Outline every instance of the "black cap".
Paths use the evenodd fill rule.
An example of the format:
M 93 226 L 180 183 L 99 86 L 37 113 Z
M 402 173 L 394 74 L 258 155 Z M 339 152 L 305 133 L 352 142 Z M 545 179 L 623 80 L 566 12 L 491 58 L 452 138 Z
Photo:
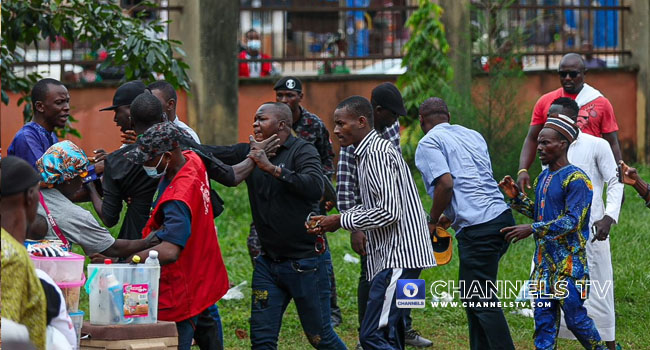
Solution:
M 406 116 L 407 114 L 401 93 L 395 85 L 388 82 L 386 82 L 379 85 L 372 90 L 371 99 L 372 103 L 386 108 L 400 116 Z
M 302 92 L 302 86 L 301 81 L 297 78 L 292 76 L 288 76 L 282 78 L 276 82 L 274 86 L 274 90 L 288 90 L 293 91 Z
M 137 80 L 128 82 L 120 86 L 116 91 L 113 98 L 113 104 L 112 106 L 100 109 L 100 111 L 113 110 L 121 106 L 126 105 L 130 105 L 137 96 L 145 92 L 146 87 L 143 82 Z
M 38 173 L 31 165 L 21 158 L 14 156 L 6 156 L 0 162 L 1 173 L 0 184 L 0 195 L 4 197 L 23 192 L 39 183 L 41 179 Z

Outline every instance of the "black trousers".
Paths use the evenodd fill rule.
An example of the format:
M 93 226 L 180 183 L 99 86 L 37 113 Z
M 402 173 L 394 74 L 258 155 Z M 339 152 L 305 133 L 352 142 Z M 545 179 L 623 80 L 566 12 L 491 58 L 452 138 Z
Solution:
M 477 281 L 484 288 L 487 281 L 492 281 L 496 286 L 499 260 L 506 251 L 509 245 L 504 238 L 504 234 L 499 231 L 504 227 L 515 225 L 510 208 L 494 219 L 485 223 L 464 228 L 456 235 L 460 260 L 459 275 L 459 280 L 464 282 L 464 294 L 468 295 L 472 281 Z M 466 312 L 468 320 L 470 344 L 470 349 L 474 350 L 485 349 L 515 349 L 510 333 L 503 311 L 500 307 L 470 307 L 469 302 L 498 302 L 496 295 L 489 299 L 482 299 L 476 295 L 472 299 L 461 298 L 461 302 L 467 302 Z

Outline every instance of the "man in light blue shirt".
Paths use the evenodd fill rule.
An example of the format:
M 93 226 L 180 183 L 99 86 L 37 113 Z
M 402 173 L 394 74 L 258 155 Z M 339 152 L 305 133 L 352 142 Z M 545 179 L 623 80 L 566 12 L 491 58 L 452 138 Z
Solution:
M 514 349 L 507 322 L 500 307 L 482 307 L 484 302 L 499 302 L 495 295 L 487 295 L 489 282 L 496 284 L 499 260 L 509 246 L 500 229 L 514 224 L 514 219 L 493 176 L 487 144 L 479 133 L 459 125 L 449 125 L 450 115 L 446 104 L 441 98 L 428 98 L 420 107 L 420 124 L 426 135 L 419 141 L 415 156 L 416 164 L 421 173 L 428 193 L 433 199 L 430 216 L 429 228 L 433 235 L 437 225 L 445 226 L 449 220 L 456 233 L 460 262 L 459 274 L 461 301 L 467 302 L 466 311 L 468 317 L 471 349 Z M 482 295 L 470 294 L 471 287 L 478 283 Z

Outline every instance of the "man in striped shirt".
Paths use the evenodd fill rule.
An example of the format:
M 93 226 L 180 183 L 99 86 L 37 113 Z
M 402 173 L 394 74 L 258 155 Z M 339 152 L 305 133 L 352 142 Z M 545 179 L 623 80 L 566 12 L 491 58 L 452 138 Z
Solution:
M 435 259 L 424 212 L 416 187 L 408 167 L 398 151 L 387 141 L 381 138 L 373 128 L 374 123 L 371 103 L 361 96 L 352 96 L 341 102 L 334 113 L 335 128 L 334 132 L 342 146 L 355 145 L 354 153 L 361 203 L 342 214 L 312 218 L 318 223 L 311 233 L 333 232 L 342 227 L 350 231 L 366 231 L 365 250 L 367 254 L 367 277 L 370 282 L 370 291 L 365 315 L 361 325 L 360 339 L 363 349 L 402 349 L 404 345 L 404 312 L 395 305 L 395 291 L 397 279 L 417 279 L 422 269 L 435 266 Z
M 401 94 L 394 84 L 387 82 L 377 85 L 372 91 L 371 99 L 374 121 L 374 128 L 380 137 L 389 141 L 401 154 L 400 141 L 400 128 L 399 117 L 407 114 Z M 353 155 L 355 147 L 350 145 L 345 147 L 341 147 L 337 169 L 337 202 L 339 211 L 343 213 L 361 203 L 357 179 L 357 166 Z M 361 268 L 357 290 L 358 310 L 358 321 L 360 326 L 364 317 L 370 285 L 367 279 L 365 244 L 366 236 L 362 231 L 351 232 L 351 247 L 361 256 Z M 427 347 L 433 345 L 431 341 L 421 336 L 412 326 L 412 320 L 410 316 L 410 309 L 407 309 L 405 317 L 406 322 L 405 338 L 406 345 L 418 347 Z

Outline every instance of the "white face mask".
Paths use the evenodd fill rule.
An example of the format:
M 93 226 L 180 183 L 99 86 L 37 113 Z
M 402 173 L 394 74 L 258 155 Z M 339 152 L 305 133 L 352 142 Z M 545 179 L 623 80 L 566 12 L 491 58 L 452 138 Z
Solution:
M 162 173 L 158 173 L 157 167 L 161 164 L 163 158 L 162 155 L 157 165 L 154 167 L 143 166 L 143 168 L 147 174 L 149 176 L 153 178 L 160 178 L 166 174 L 166 171 L 169 163 L 168 161 Z
M 247 44 L 247 45 L 250 50 L 260 50 L 261 46 L 261 41 L 259 40 L 249 40 Z

